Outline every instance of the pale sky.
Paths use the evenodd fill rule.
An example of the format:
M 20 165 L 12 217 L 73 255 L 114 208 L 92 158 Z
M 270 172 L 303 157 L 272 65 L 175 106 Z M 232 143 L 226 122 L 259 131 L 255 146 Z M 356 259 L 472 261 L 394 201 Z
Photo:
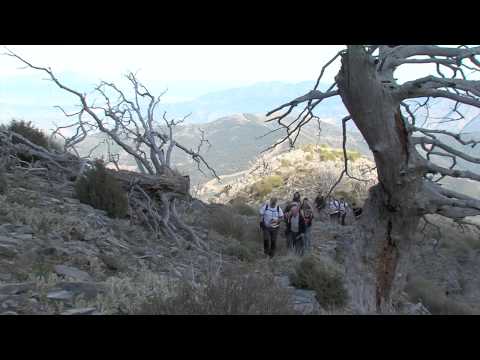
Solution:
M 293 46 L 255 45 L 251 46 L 235 45 L 165 45 L 103 46 L 99 45 L 93 46 L 52 46 L 48 45 L 22 46 L 9 45 L 8 48 L 36 64 L 50 67 L 58 73 L 66 71 L 80 74 L 94 80 L 100 78 L 117 78 L 128 70 L 140 70 L 139 74 L 142 78 L 158 81 L 176 80 L 243 81 L 253 82 L 277 80 L 294 82 L 312 79 L 317 76 L 322 64 L 337 53 L 344 46 Z M 0 76 L 19 76 L 32 72 L 18 69 L 18 62 L 13 59 L 1 56 L 0 61 Z M 333 80 L 334 72 L 327 74 L 329 80 Z
M 292 83 L 316 79 L 323 65 L 345 46 L 341 45 L 136 45 L 129 46 L 125 45 L 41 45 L 23 46 L 7 45 L 7 47 L 35 65 L 51 67 L 58 78 L 80 91 L 90 92 L 100 79 L 108 81 L 119 81 L 127 71 L 137 72 L 138 77 L 152 92 L 156 94 L 168 88 L 167 94 L 162 98 L 164 102 L 186 101 L 210 92 L 262 82 L 279 81 Z M 23 65 L 16 59 L 0 54 L 0 122 L 12 117 L 23 117 L 41 113 L 37 108 L 51 108 L 55 105 L 77 104 L 77 100 L 61 91 L 54 84 L 41 80 L 46 77 L 43 73 L 29 69 L 19 69 Z M 395 76 L 402 82 L 433 73 L 432 68 L 425 73 L 426 65 L 411 65 L 401 68 Z M 322 82 L 329 84 L 338 72 L 341 61 L 337 60 L 324 74 Z M 45 119 L 53 116 L 51 110 L 42 114 Z M 75 84 L 80 84 L 81 88 L 75 88 Z

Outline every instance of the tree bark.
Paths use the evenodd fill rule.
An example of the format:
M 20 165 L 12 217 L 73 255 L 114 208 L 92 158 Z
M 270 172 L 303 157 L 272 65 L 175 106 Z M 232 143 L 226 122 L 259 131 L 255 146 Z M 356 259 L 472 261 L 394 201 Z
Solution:
M 379 184 L 372 188 L 364 208 L 360 232 L 351 247 L 347 262 L 347 277 L 351 290 L 352 304 L 359 306 L 365 311 L 378 311 L 388 304 L 395 295 L 402 290 L 408 269 L 409 252 L 413 236 L 420 218 L 416 197 L 424 181 L 412 165 L 415 160 L 411 155 L 410 146 L 404 122 L 399 109 L 400 101 L 393 96 L 388 81 L 390 74 L 380 73 L 372 59 L 361 46 L 349 46 L 349 51 L 342 57 L 342 68 L 336 79 L 341 97 L 353 120 L 364 137 L 373 153 L 377 167 Z

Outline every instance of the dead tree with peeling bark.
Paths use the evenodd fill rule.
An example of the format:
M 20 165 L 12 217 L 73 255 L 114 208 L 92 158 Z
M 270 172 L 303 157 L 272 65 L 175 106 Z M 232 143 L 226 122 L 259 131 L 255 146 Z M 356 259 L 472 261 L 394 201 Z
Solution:
M 129 155 L 134 158 L 140 172 L 117 171 L 112 173 L 130 193 L 129 199 L 150 223 L 150 228 L 161 229 L 164 234 L 179 242 L 184 238 L 179 232 L 186 233 L 194 245 L 205 247 L 205 245 L 192 230 L 178 216 L 176 209 L 176 199 L 188 197 L 190 182 L 188 177 L 182 176 L 173 171 L 172 156 L 174 149 L 178 149 L 189 155 L 197 164 L 200 172 L 204 166 L 218 179 L 216 172 L 201 155 L 202 146 L 209 143 L 202 131 L 197 149 L 190 149 L 175 140 L 174 128 L 184 122 L 187 116 L 179 120 L 167 118 L 166 111 L 159 117 L 157 109 L 163 93 L 156 97 L 139 81 L 134 73 L 127 73 L 126 78 L 130 86 L 130 95 L 112 82 L 101 81 L 93 92 L 93 96 L 83 93 L 68 86 L 59 79 L 50 68 L 36 66 L 8 49 L 5 55 L 16 58 L 27 67 L 45 73 L 56 86 L 77 97 L 81 110 L 69 114 L 62 108 L 57 106 L 67 118 L 76 118 L 72 123 L 57 128 L 54 134 L 61 135 L 61 130 L 74 129 L 74 134 L 69 137 L 64 137 L 66 154 L 74 153 L 82 160 L 75 146 L 86 139 L 89 133 L 98 132 L 105 134 L 108 147 L 113 142 Z M 109 151 L 108 161 L 114 164 L 118 170 L 118 155 Z M 163 210 L 152 210 L 152 200 L 157 200 Z
M 460 150 L 446 144 L 439 135 L 453 139 L 459 145 L 477 146 L 478 142 L 474 140 L 467 140 L 459 133 L 419 126 L 418 108 L 426 108 L 432 98 L 441 98 L 452 103 L 452 111 L 460 116 L 444 121 L 460 121 L 463 117 L 461 109 L 465 107 L 480 108 L 480 81 L 472 80 L 470 75 L 480 70 L 480 47 L 460 46 L 455 48 L 429 45 L 372 46 L 358 45 L 349 45 L 324 66 L 313 90 L 302 96 L 278 107 L 266 115 L 273 116 L 267 121 L 276 121 L 286 132 L 286 136 L 274 145 L 287 141 L 294 142 L 303 125 L 315 118 L 313 111 L 318 104 L 339 95 L 349 115 L 343 119 L 344 141 L 345 148 L 345 123 L 351 119 L 363 135 L 373 154 L 379 183 L 370 189 L 357 239 L 351 244 L 347 267 L 347 280 L 352 288 L 351 295 L 356 304 L 362 304 L 365 311 L 380 310 L 401 292 L 405 283 L 413 236 L 417 229 L 421 218 L 428 214 L 438 214 L 461 222 L 468 216 L 480 215 L 480 200 L 445 188 L 439 183 L 439 179 L 445 177 L 480 180 L 480 174 L 456 168 L 456 160 L 460 159 L 473 164 L 480 164 L 480 158 L 472 156 L 464 148 Z M 395 71 L 406 64 L 431 64 L 436 74 L 400 84 L 394 77 Z M 334 82 L 325 92 L 318 89 L 325 68 L 339 59 L 342 63 Z M 306 105 L 291 123 L 286 124 L 282 121 L 300 104 Z M 442 166 L 432 160 L 432 156 L 443 157 L 451 160 L 451 166 Z M 350 176 L 346 159 L 342 176 Z

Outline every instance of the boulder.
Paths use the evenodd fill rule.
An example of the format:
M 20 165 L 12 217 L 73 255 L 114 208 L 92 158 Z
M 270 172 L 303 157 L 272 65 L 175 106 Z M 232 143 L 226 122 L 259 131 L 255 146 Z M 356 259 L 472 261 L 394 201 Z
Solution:
M 61 313 L 61 315 L 91 315 L 96 312 L 96 308 L 92 307 L 88 307 L 90 308 L 79 308 L 71 309 Z
M 0 294 L 3 295 L 16 295 L 20 294 L 25 293 L 35 288 L 35 283 L 33 282 L 26 282 L 22 283 L 0 284 Z
M 47 296 L 48 299 L 55 300 L 65 301 L 72 300 L 74 295 L 73 292 L 65 290 L 60 290 L 58 291 L 53 291 L 48 293 Z
M 12 258 L 18 255 L 18 251 L 10 245 L 2 244 L 0 244 L 0 257 Z
M 74 267 L 71 267 L 63 265 L 58 265 L 54 266 L 54 271 L 59 275 L 60 275 L 82 281 L 93 281 L 92 277 L 87 273 Z

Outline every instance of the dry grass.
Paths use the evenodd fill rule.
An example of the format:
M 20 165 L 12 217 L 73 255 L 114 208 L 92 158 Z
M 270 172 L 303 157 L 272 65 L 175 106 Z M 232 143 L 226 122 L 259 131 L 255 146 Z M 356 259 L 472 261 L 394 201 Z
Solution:
M 172 296 L 153 297 L 146 301 L 141 307 L 137 314 L 148 314 L 152 315 L 169 314 L 194 315 L 280 315 L 295 314 L 290 292 L 276 284 L 271 274 L 258 274 L 247 268 L 232 267 L 219 273 L 213 271 L 207 274 L 204 280 L 197 283 L 185 278 L 171 288 Z
M 348 298 L 347 291 L 340 273 L 329 263 L 317 260 L 311 256 L 307 256 L 296 266 L 295 271 L 291 276 L 291 281 L 294 286 L 301 288 L 311 289 L 315 291 L 318 302 L 322 307 L 329 308 L 339 308 L 346 305 Z
M 434 285 L 432 282 L 420 276 L 416 276 L 410 280 L 405 289 L 409 297 L 409 300 L 415 303 L 420 302 L 434 315 L 467 315 L 475 313 L 474 309 L 465 304 L 454 301 L 448 298 L 442 290 Z

